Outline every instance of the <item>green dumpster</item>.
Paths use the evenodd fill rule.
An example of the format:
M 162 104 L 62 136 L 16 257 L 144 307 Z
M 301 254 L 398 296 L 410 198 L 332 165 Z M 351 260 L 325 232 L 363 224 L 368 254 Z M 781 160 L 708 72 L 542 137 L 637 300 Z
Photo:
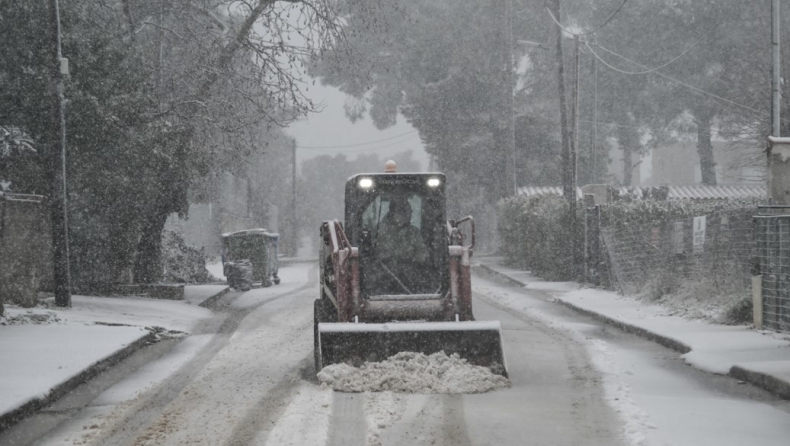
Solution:
M 229 282 L 230 286 L 240 289 L 248 288 L 243 282 L 247 282 L 245 273 L 239 274 L 239 270 L 245 270 L 251 267 L 251 286 L 258 284 L 265 287 L 281 283 L 278 274 L 278 248 L 279 234 L 269 232 L 262 228 L 239 231 L 222 235 L 222 253 L 223 271 Z M 236 281 L 241 281 L 236 287 Z

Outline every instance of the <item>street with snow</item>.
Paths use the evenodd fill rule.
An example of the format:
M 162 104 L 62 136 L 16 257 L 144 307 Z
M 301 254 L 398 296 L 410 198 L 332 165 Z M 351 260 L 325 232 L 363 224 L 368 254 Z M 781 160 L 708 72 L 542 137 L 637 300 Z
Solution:
M 149 325 L 162 326 L 172 334 L 140 350 L 52 404 L 0 434 L 1 445 L 355 445 L 729 445 L 785 445 L 790 435 L 790 402 L 729 376 L 716 375 L 676 352 L 593 319 L 554 301 L 555 297 L 585 293 L 574 285 L 535 281 L 522 288 L 490 275 L 475 274 L 473 285 L 477 320 L 501 320 L 510 383 L 482 393 L 455 393 L 449 388 L 430 391 L 422 388 L 356 392 L 337 391 L 317 380 L 312 359 L 312 304 L 317 292 L 317 269 L 313 263 L 300 263 L 282 268 L 282 285 L 225 294 L 208 310 L 187 303 L 121 299 L 77 300 L 72 310 L 54 311 L 59 321 L 45 325 L 47 336 L 61 336 L 99 349 L 96 337 L 121 345 Z M 41 373 L 3 367 L 1 382 L 17 389 L 4 388 L 0 402 L 6 411 L 28 394 L 45 393 L 52 382 L 15 384 L 12 378 L 25 375 L 56 380 L 63 378 L 56 369 Z M 766 348 L 787 349 L 787 340 L 765 334 Z M 47 351 L 41 357 L 56 358 L 61 367 L 69 368 L 69 358 Z M 41 330 L 42 325 L 9 325 L 0 330 Z M 115 306 L 123 311 L 110 314 L 101 305 Z M 44 358 L 36 367 L 44 371 L 49 365 Z M 99 325 L 95 322 L 117 322 L 123 326 Z M 90 342 L 81 338 L 86 330 L 94 339 Z M 662 318 L 655 315 L 650 323 L 661 325 Z

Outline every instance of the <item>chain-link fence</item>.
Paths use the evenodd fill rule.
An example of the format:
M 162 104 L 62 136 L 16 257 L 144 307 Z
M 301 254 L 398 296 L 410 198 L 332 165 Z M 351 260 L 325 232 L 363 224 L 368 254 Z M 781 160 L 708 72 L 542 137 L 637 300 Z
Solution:
M 752 217 L 757 211 L 754 207 L 719 211 L 694 217 L 641 224 L 619 225 L 600 228 L 601 251 L 608 263 L 608 279 L 613 287 L 624 294 L 663 300 L 671 307 L 673 302 L 677 303 L 678 311 L 691 309 L 701 317 L 719 316 L 744 302 L 751 294 L 751 260 L 754 247 Z M 597 265 L 602 265 L 603 261 L 599 259 Z
M 754 216 L 755 250 L 755 258 L 757 265 L 758 273 L 762 275 L 763 312 L 763 323 L 765 328 L 778 331 L 790 331 L 790 215 L 771 215 L 775 209 L 765 207 L 761 209 L 761 215 Z

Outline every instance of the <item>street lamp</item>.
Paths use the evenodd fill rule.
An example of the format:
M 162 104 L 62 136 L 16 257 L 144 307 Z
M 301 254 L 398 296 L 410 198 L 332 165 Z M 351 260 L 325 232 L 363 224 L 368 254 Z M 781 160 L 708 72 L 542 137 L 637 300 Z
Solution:
M 52 174 L 51 206 L 52 226 L 53 258 L 53 277 L 56 306 L 71 307 L 71 283 L 69 257 L 68 224 L 66 174 L 66 142 L 65 109 L 63 87 L 63 78 L 68 75 L 68 60 L 62 57 L 61 48 L 61 32 L 58 0 L 49 0 L 53 58 L 52 63 L 53 96 L 52 109 L 52 146 L 50 155 Z

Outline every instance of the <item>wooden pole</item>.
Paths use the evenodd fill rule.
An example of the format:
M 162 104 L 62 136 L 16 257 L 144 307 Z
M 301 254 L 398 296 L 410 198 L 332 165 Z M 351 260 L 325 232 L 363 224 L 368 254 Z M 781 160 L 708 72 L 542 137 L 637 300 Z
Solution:
M 71 284 L 69 254 L 66 167 L 66 136 L 65 113 L 63 86 L 63 78 L 67 71 L 67 62 L 62 58 L 60 21 L 58 0 L 50 0 L 51 48 L 53 52 L 52 67 L 52 122 L 51 173 L 52 182 L 51 199 L 52 234 L 53 248 L 53 272 L 55 299 L 55 305 L 62 307 L 71 307 Z

